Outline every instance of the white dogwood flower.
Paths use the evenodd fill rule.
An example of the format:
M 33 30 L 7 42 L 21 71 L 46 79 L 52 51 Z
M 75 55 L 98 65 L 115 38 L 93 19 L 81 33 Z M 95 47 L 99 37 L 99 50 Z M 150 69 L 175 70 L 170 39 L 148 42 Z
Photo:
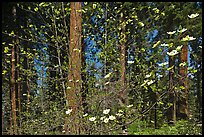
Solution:
M 82 116 L 85 117 L 89 115 L 87 113 Z
M 126 107 L 129 108 L 133 107 L 133 104 L 129 105 Z
M 184 28 L 180 30 L 177 31 L 180 33 L 182 33 L 186 31 L 188 29 Z
M 72 112 L 72 109 L 69 109 L 64 113 L 69 114 Z
M 191 38 L 188 34 L 184 39 L 183 37 L 181 41 L 191 41 L 197 39 L 192 37 Z
M 195 14 L 188 15 L 189 19 L 190 17 L 191 19 L 196 17 L 200 15 L 197 13 Z
M 107 117 L 103 116 L 99 119 L 103 121 L 103 120 Z
M 115 120 L 117 118 L 115 116 L 111 115 L 110 117 L 109 115 L 109 120 Z
M 119 117 L 123 115 L 123 114 L 120 113 L 116 113 L 116 116 L 120 116 Z
M 150 85 L 155 82 L 152 80 L 151 80 L 147 82 L 147 85 Z
M 167 34 L 171 35 L 177 32 L 175 31 L 171 32 L 167 32 Z
M 106 85 L 110 83 L 111 82 L 107 82 L 103 85 Z
M 144 77 L 147 78 L 148 78 L 152 75 L 150 74 L 148 74 Z
M 89 121 L 93 121 L 92 122 L 96 120 L 96 117 L 91 117 L 90 116 Z
M 104 111 L 103 109 L 103 114 L 108 114 L 110 111 L 110 109 L 105 109 Z
M 109 78 L 111 76 L 112 72 L 111 72 L 107 74 L 104 78 Z
M 128 64 L 133 64 L 135 62 L 133 61 L 127 61 Z
M 169 56 L 173 56 L 179 53 L 177 50 L 172 50 L 171 52 L 167 52 L 167 53 Z
M 104 123 L 108 123 L 109 122 L 109 118 L 105 118 L 104 121 Z
M 164 43 L 159 46 L 169 47 L 168 46 L 170 45 L 168 44 Z
M 163 63 L 157 64 L 162 67 L 163 66 L 167 65 L 168 63 L 169 62 L 165 62 Z

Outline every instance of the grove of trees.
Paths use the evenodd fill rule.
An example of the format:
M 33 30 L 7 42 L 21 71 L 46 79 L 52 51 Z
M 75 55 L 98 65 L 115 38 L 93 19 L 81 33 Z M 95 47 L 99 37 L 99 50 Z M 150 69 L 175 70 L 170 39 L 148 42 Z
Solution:
M 49 135 L 53 134 L 82 135 L 101 135 L 136 134 L 202 134 L 202 2 L 2 2 L 2 135 Z

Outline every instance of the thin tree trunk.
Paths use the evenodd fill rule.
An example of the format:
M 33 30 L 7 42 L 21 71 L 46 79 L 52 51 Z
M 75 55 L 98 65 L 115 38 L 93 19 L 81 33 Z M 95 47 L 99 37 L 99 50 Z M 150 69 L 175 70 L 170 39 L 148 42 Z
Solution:
M 21 87 L 20 89 L 21 85 L 21 84 L 19 80 L 18 81 L 17 85 L 18 97 L 18 115 L 19 119 L 18 117 L 19 127 L 19 134 L 21 134 L 21 91 L 20 93 Z M 16 60 L 18 65 L 19 64 L 20 66 L 20 60 L 19 53 L 20 55 L 19 51 L 20 52 L 19 48 L 20 50 L 19 45 L 19 39 L 17 39 L 17 45 L 16 49 L 17 55 Z M 20 67 L 18 67 L 17 72 L 17 79 L 21 78 L 20 77 Z
M 123 104 L 126 105 L 127 105 L 127 97 L 126 82 L 126 77 L 125 79 L 126 75 L 125 77 L 126 73 L 126 47 L 125 42 L 126 44 L 126 39 L 125 28 L 126 30 L 125 24 L 126 26 L 125 21 L 123 17 L 121 20 L 121 33 L 120 48 L 120 64 L 121 68 L 120 72 L 121 76 L 119 80 L 120 82 L 121 88 L 122 86 L 121 90 L 122 89 L 119 93 L 119 97 Z M 126 130 L 126 126 L 124 126 L 125 122 L 124 120 L 122 123 L 123 126 L 122 127 L 123 132 L 126 132 L 123 130 Z
M 12 64 L 11 71 L 11 114 L 12 112 L 11 121 L 11 132 L 12 130 L 11 134 L 15 134 L 16 136 L 17 132 L 17 128 L 16 113 L 16 93 L 15 80 L 16 82 L 15 74 L 16 76 L 15 71 L 15 60 L 16 62 L 15 57 L 15 49 L 16 45 L 14 44 L 12 48 L 12 56 L 11 60 Z M 13 14 L 14 19 L 14 23 L 16 23 L 16 6 L 13 6 L 12 12 Z M 12 42 L 15 43 L 17 42 Z
M 60 50 L 59 44 L 57 41 L 55 44 L 57 48 L 57 53 L 58 59 L 57 57 L 58 61 L 60 74 L 60 78 L 63 79 L 63 75 L 61 62 L 60 55 L 61 55 Z M 53 17 L 54 15 L 53 21 L 54 19 L 54 25 L 55 37 L 57 40 L 57 35 L 58 37 L 56 22 L 55 14 L 53 11 Z M 65 98 L 65 100 L 67 98 L 66 95 L 65 83 L 66 82 L 62 81 L 62 86 Z M 64 6 L 62 1 L 62 7 L 64 11 Z M 66 106 L 68 106 L 68 101 L 66 100 Z M 64 22 L 65 24 L 65 29 L 66 27 L 66 22 Z M 51 10 L 54 11 L 54 9 Z
M 79 130 L 79 126 L 78 128 L 79 123 L 77 123 L 77 116 L 78 108 L 80 104 L 80 103 L 77 102 L 81 102 L 81 97 L 80 93 L 81 89 L 81 50 L 82 50 L 81 45 L 81 28 L 82 30 L 81 23 L 81 2 L 71 2 L 70 26 L 70 35 L 69 56 L 69 66 L 68 83 L 68 87 L 70 87 L 67 91 L 68 108 L 72 109 L 71 116 L 71 124 L 70 122 L 67 126 L 68 122 L 66 119 L 65 125 L 65 129 L 66 133 L 77 134 Z
M 176 99 L 174 91 L 174 68 L 170 70 L 169 73 L 169 103 L 173 104 L 172 105 L 168 110 L 168 118 L 169 124 L 175 124 L 176 120 Z M 171 67 L 175 64 L 175 60 L 174 57 L 169 57 L 169 67 Z
M 200 121 L 202 117 L 201 118 L 202 114 L 202 98 L 201 91 L 202 93 L 200 84 L 201 80 L 201 72 L 199 68 L 197 68 L 198 70 L 196 76 L 197 74 L 197 88 L 196 86 L 197 90 L 196 89 L 197 93 L 196 91 L 197 95 L 197 100 L 198 114 L 199 114 L 198 117 Z
M 179 69 L 179 73 L 181 77 L 180 78 L 180 85 L 185 87 L 183 88 L 185 89 L 181 89 L 182 94 L 179 96 L 178 105 L 178 117 L 182 119 L 187 119 L 189 116 L 188 104 L 187 100 L 188 94 L 188 90 L 187 73 L 187 65 L 186 65 L 184 66 L 180 66 Z M 182 47 L 180 55 L 180 63 L 184 63 L 185 62 L 187 64 L 188 56 L 188 45 L 186 45 Z

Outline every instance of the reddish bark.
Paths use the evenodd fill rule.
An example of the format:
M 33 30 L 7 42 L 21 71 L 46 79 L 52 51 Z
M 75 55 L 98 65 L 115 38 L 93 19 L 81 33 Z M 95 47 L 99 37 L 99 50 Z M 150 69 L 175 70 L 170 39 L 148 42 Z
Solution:
M 81 22 L 82 22 L 81 15 L 81 2 L 71 2 L 71 6 L 70 23 L 70 36 L 69 55 L 69 68 L 68 83 L 68 87 L 70 87 L 71 88 L 67 90 L 67 95 L 68 105 L 69 109 L 72 109 L 71 117 L 72 121 L 69 125 L 69 127 L 66 126 L 68 125 L 65 125 L 65 130 L 68 132 L 66 133 L 70 132 L 72 134 L 78 134 L 76 133 L 80 130 L 79 129 L 77 122 L 77 113 L 79 105 L 78 102 L 81 102 L 81 99 L 76 96 L 80 94 L 81 86 L 81 49 L 82 51 L 81 42 L 81 29 L 82 31 Z M 65 124 L 68 124 L 68 123 L 65 122 Z
M 11 134 L 17 134 L 17 129 L 16 114 L 16 93 L 15 80 L 16 82 L 15 74 L 16 76 L 15 71 L 15 46 L 16 48 L 15 43 L 12 47 L 11 64 L 12 62 L 11 66 L 12 64 L 11 69 L 11 122 L 10 120 L 11 124 L 10 123 L 11 127 Z M 14 11 L 12 11 L 14 19 L 14 22 L 16 22 L 16 8 L 14 5 L 12 10 Z
M 187 65 L 184 65 L 186 66 L 181 66 L 179 67 L 180 81 L 180 85 L 185 87 L 183 88 L 185 89 L 181 89 L 181 93 L 182 92 L 185 94 L 181 94 L 179 97 L 178 104 L 178 117 L 182 119 L 184 119 L 188 118 L 189 115 L 187 98 L 188 94 L 188 90 L 187 73 Z M 184 63 L 185 62 L 187 64 L 188 58 L 188 45 L 186 45 L 182 47 L 180 54 L 180 63 Z

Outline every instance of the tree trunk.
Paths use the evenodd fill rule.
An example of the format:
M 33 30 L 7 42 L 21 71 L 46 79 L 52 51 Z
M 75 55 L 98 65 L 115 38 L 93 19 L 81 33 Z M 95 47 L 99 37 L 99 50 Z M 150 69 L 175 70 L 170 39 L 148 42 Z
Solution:
M 12 113 L 11 118 L 11 134 L 15 134 L 16 136 L 17 132 L 17 128 L 16 113 L 16 93 L 15 80 L 16 82 L 15 75 L 16 75 L 15 72 L 15 46 L 16 48 L 15 44 L 12 47 L 12 56 L 11 60 L 12 64 L 11 71 L 11 115 Z M 14 23 L 16 23 L 16 8 L 14 5 L 12 11 L 13 15 Z M 14 41 L 12 42 L 15 43 Z
M 178 104 L 178 118 L 185 119 L 187 119 L 189 116 L 188 104 L 187 100 L 188 94 L 188 90 L 187 73 L 187 65 L 186 65 L 184 66 L 180 66 L 179 69 L 179 73 L 181 77 L 180 78 L 180 85 L 184 87 L 184 89 L 181 89 L 181 93 L 179 97 Z M 185 62 L 187 64 L 188 56 L 188 45 L 184 45 L 186 46 L 183 46 L 180 54 L 180 63 L 184 63 Z
M 176 120 L 176 99 L 174 89 L 174 71 L 175 73 L 174 69 L 175 67 L 169 71 L 169 103 L 171 103 L 171 106 L 169 107 L 167 115 L 169 116 L 167 116 L 168 118 L 169 124 L 175 124 Z M 169 67 L 171 67 L 175 64 L 175 60 L 174 57 L 169 57 Z
M 197 79 L 197 85 L 196 90 L 197 88 L 196 92 L 197 90 L 196 94 L 197 92 L 197 100 L 198 114 L 198 119 L 201 120 L 202 120 L 202 94 L 201 85 L 200 87 L 201 83 L 199 82 L 203 81 L 201 79 L 201 73 L 202 73 L 200 69 L 201 68 L 197 68 L 198 70 L 196 75 Z
M 19 134 L 21 134 L 21 90 L 20 92 L 21 88 L 21 84 L 19 80 L 18 80 L 17 85 L 17 94 L 18 98 L 17 96 L 18 100 L 18 116 L 19 118 L 18 117 L 19 127 Z M 16 49 L 17 55 L 16 60 L 17 64 L 21 65 L 20 64 L 20 55 L 19 57 L 20 52 L 19 43 L 19 39 L 17 39 L 17 45 Z M 17 72 L 17 78 L 16 79 L 19 79 L 20 77 L 20 67 L 18 67 L 17 70 L 16 74 Z
M 125 79 L 126 75 L 125 77 L 126 73 L 126 44 L 125 46 L 126 40 L 126 35 L 125 33 L 126 29 L 125 31 L 126 27 L 125 20 L 123 17 L 121 20 L 121 39 L 119 43 L 120 43 L 120 67 L 121 65 L 120 74 L 121 76 L 119 80 L 120 82 L 121 88 L 122 86 L 121 90 L 122 89 L 119 93 L 119 98 L 125 106 L 126 104 L 127 106 L 127 97 L 126 82 L 126 77 Z M 122 126 L 123 124 L 122 128 L 123 132 L 128 128 L 125 126 L 124 127 L 125 121 L 122 121 Z
M 70 109 L 72 109 L 71 116 L 71 120 L 72 122 L 67 125 L 69 123 L 65 123 L 65 129 L 66 133 L 70 132 L 72 134 L 77 134 L 79 130 L 78 124 L 77 121 L 77 114 L 79 105 L 78 102 L 81 102 L 80 92 L 81 88 L 81 49 L 82 51 L 81 44 L 81 28 L 82 30 L 81 23 L 82 19 L 81 18 L 81 2 L 71 2 L 70 26 L 70 36 L 69 55 L 69 68 L 68 81 L 68 85 L 69 89 L 67 89 L 67 93 L 68 107 Z

